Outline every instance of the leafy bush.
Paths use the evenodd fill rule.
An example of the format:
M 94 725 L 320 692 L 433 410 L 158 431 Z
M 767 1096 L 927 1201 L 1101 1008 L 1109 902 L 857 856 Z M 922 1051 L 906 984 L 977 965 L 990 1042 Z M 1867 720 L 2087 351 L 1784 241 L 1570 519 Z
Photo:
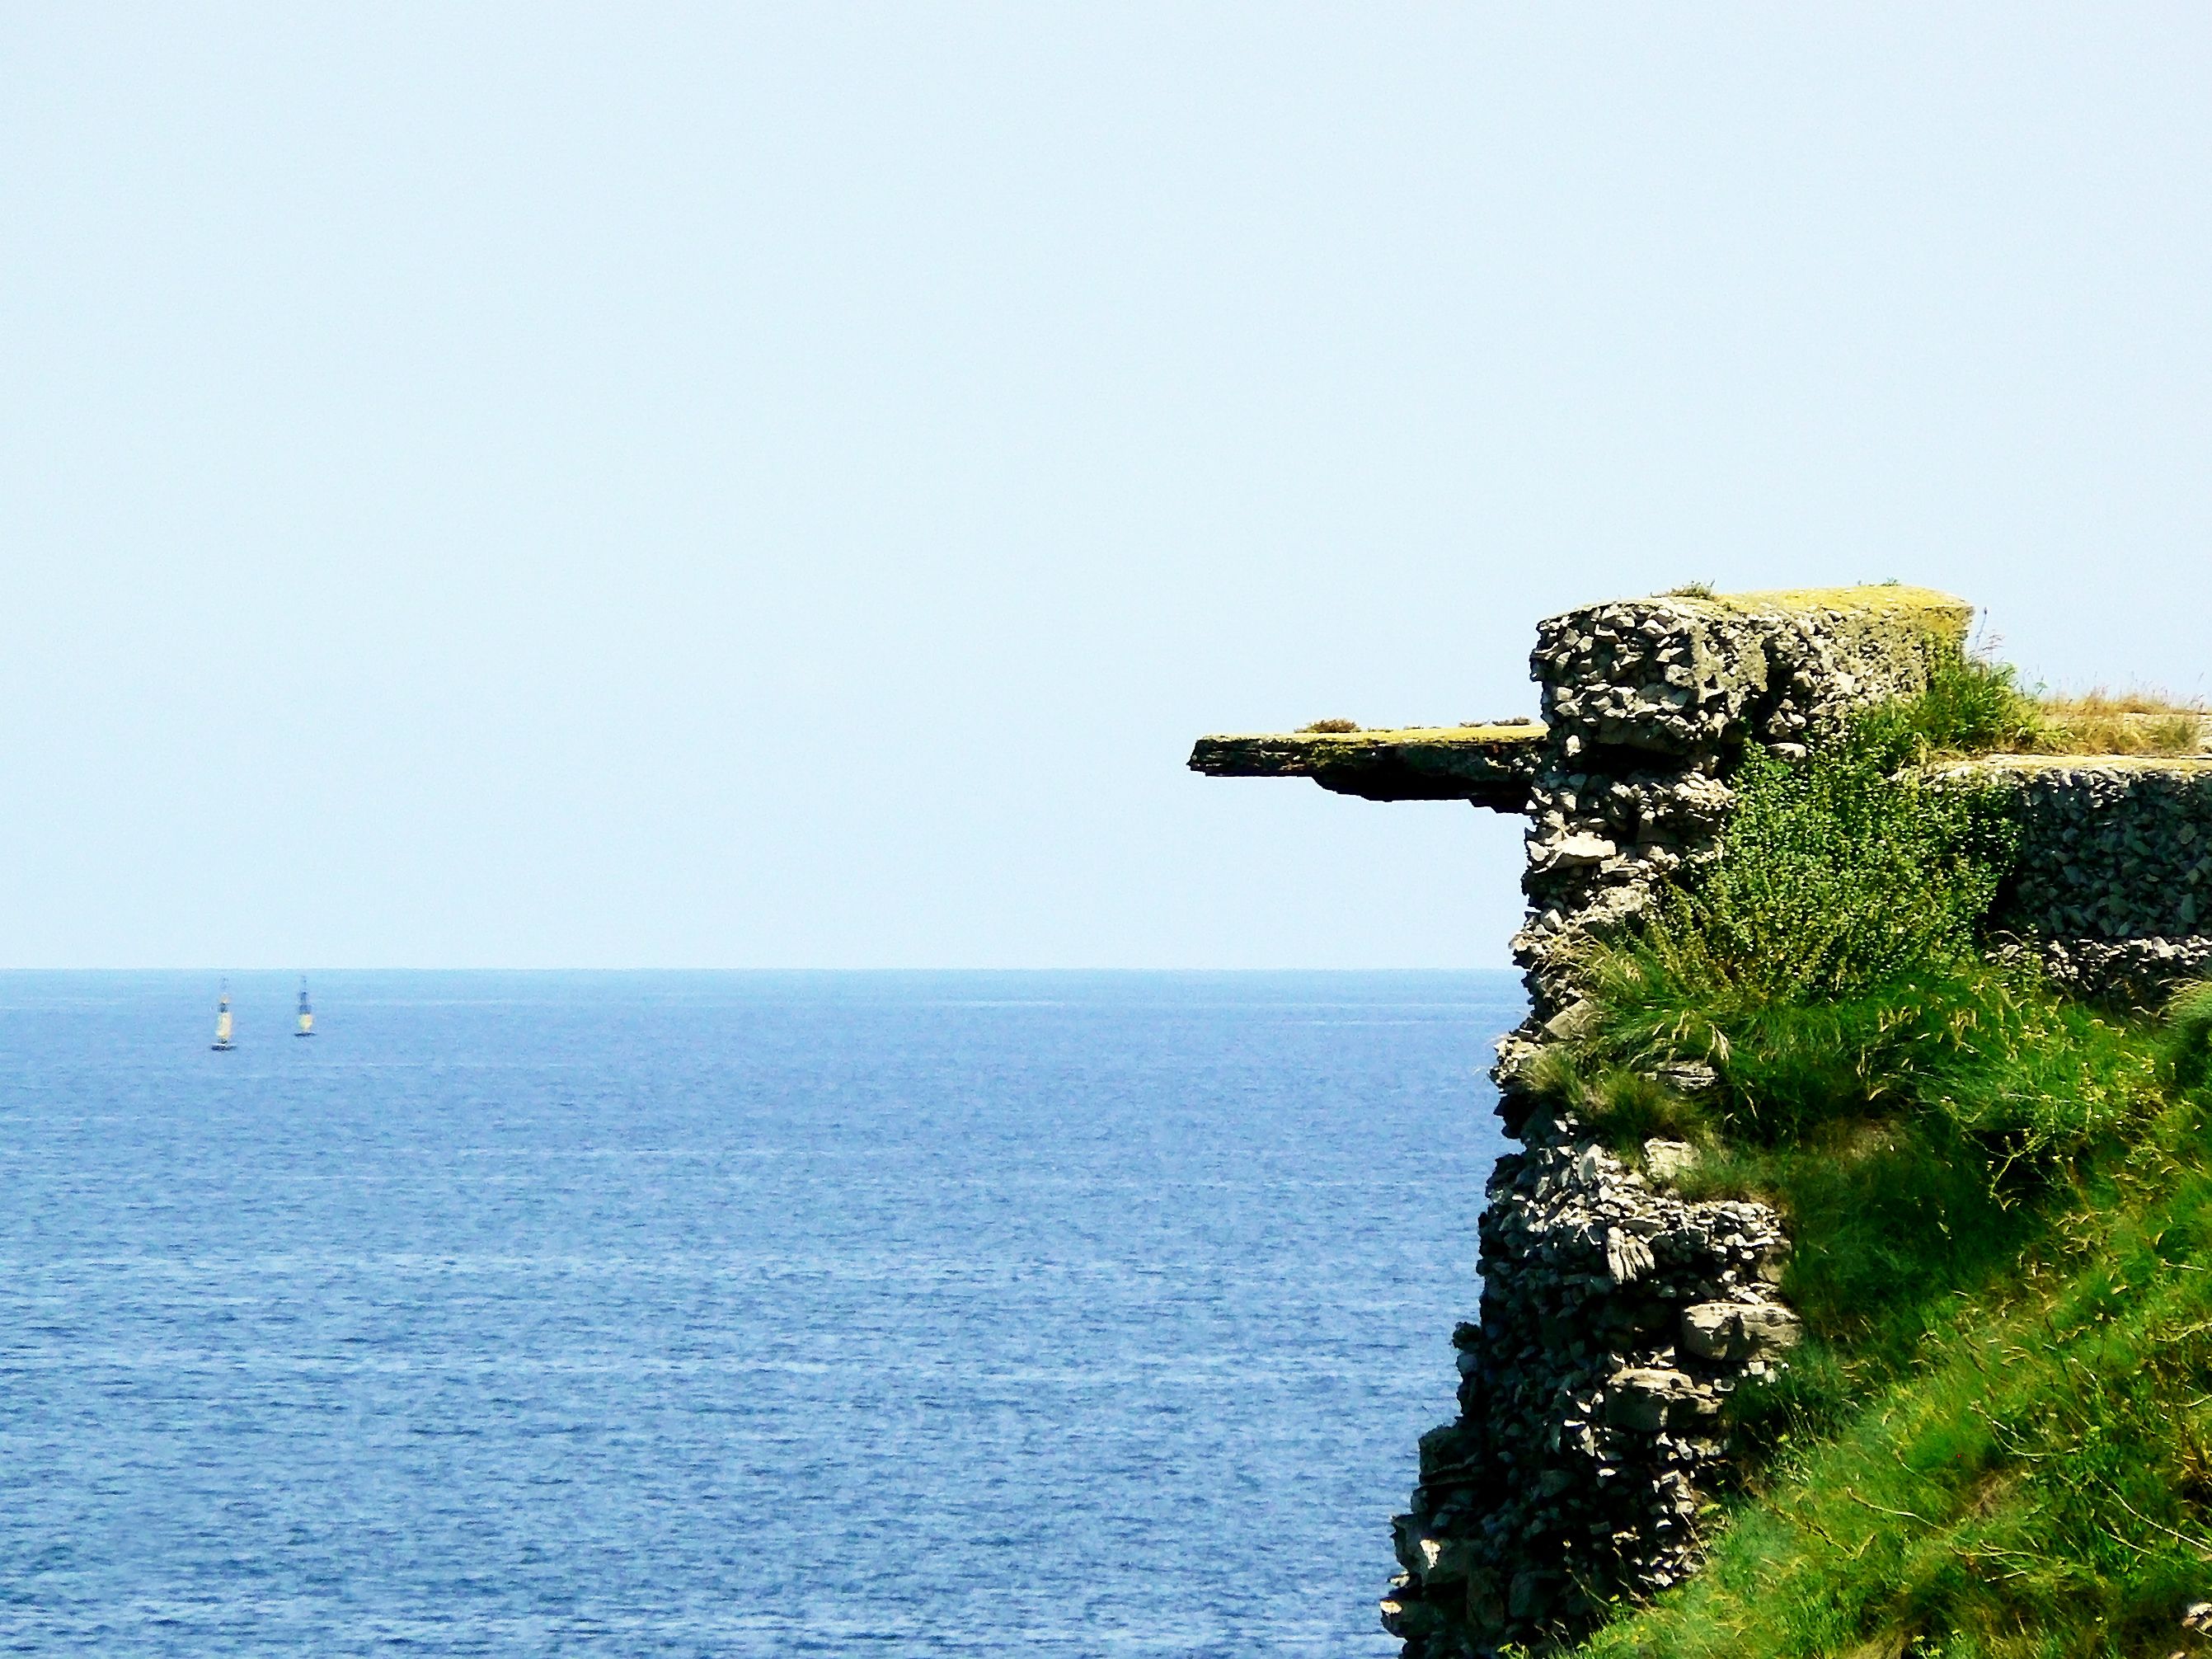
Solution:
M 1895 775 L 1908 751 L 1895 723 L 1869 726 L 1793 764 L 1759 751 L 1746 760 L 1735 781 L 1739 798 L 1721 859 L 1699 883 L 1664 896 L 1633 949 L 1641 975 L 1660 975 L 1688 988 L 1744 994 L 1758 999 L 1855 996 L 1930 967 L 1947 968 L 1972 956 L 1976 926 L 1990 904 L 2016 834 L 1992 799 L 1981 793 Z

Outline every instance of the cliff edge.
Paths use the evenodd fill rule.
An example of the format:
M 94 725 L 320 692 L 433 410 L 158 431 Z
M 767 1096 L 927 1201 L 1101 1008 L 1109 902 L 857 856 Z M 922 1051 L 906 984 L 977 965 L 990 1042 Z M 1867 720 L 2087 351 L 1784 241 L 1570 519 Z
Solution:
M 1419 1486 L 1393 1531 L 1400 1568 L 1382 1610 L 1411 1659 L 1454 1659 L 1588 1644 L 1624 1652 L 2104 1652 L 2124 1628 L 2167 1653 L 2197 1640 L 2179 1622 L 2212 1583 L 2212 1368 L 2172 1383 L 2162 1422 L 2195 1424 L 2086 1509 L 2119 1545 L 2067 1545 L 2042 1430 L 2002 1427 L 2002 1370 L 1960 1383 L 2039 1316 L 2051 1375 L 2103 1376 L 2117 1363 L 2074 1352 L 2096 1333 L 2063 1312 L 2100 1273 L 2139 1298 L 2212 1279 L 2212 1214 L 2197 1246 L 2189 1193 L 2212 1194 L 2212 1138 L 2200 1135 L 2212 994 L 2188 988 L 2212 966 L 2212 757 L 2046 754 L 2057 726 L 2002 669 L 1964 651 L 1971 606 L 1930 590 L 1887 586 L 1736 595 L 1692 592 L 1584 607 L 1538 624 L 1536 717 L 1516 725 L 1202 738 L 1190 764 L 1215 776 L 1302 776 L 1368 799 L 1456 799 L 1527 817 L 1526 920 L 1512 945 L 1529 989 L 1529 1016 L 1499 1044 L 1499 1113 L 1520 1147 L 1492 1172 L 1480 1221 L 1480 1312 L 1454 1331 L 1461 1413 L 1420 1440 Z M 2157 1271 L 2116 1268 L 2105 1247 L 2157 1216 L 2170 1217 Z M 1924 1478 L 1910 1423 L 1956 1455 Z M 2175 744 L 2205 747 L 2206 721 L 2181 710 Z M 2087 1601 L 2051 1589 L 2087 1577 L 2100 1586 Z

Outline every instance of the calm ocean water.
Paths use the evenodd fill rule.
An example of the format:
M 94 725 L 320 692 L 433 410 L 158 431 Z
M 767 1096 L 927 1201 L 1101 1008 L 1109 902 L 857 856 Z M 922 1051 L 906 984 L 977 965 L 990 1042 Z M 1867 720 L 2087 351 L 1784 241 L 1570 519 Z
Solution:
M 0 1652 L 62 1655 L 1389 1655 L 1374 1604 L 1391 1568 L 1387 1519 L 1413 1484 L 1415 1437 L 1451 1412 L 1450 1325 L 1474 1305 L 1474 1215 L 1498 1139 L 1481 1067 L 1521 1006 L 1508 975 L 330 975 L 314 981 L 320 1036 L 289 1038 L 291 979 L 234 975 L 240 1049 L 208 1052 L 215 981 L 198 975 L 0 976 Z

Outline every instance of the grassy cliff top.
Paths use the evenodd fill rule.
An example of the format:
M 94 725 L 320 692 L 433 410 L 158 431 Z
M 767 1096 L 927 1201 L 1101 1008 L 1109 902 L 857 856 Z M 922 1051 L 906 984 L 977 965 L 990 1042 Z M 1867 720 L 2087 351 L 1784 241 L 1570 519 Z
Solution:
M 1722 594 L 1687 589 L 1657 597 L 1713 614 L 1781 617 L 1820 612 L 1856 617 L 1909 621 L 1954 638 L 1962 638 L 1972 622 L 1974 609 L 1969 602 L 1936 590 L 1896 584 L 1762 591 Z

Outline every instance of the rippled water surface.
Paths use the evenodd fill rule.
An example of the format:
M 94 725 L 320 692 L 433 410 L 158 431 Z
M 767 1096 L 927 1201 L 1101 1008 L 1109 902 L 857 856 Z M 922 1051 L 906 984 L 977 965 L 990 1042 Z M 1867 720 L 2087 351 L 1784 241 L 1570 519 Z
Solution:
M 1450 1325 L 1474 1305 L 1474 1214 L 1498 1139 L 1480 1069 L 1520 1006 L 1508 975 L 326 975 L 315 981 L 321 1035 L 289 1039 L 290 980 L 234 978 L 241 1048 L 208 1052 L 215 982 L 198 975 L 0 975 L 0 1650 L 44 1654 L 1388 1655 L 1374 1603 L 1391 1567 L 1387 1518 L 1412 1484 L 1415 1436 L 1451 1412 Z

